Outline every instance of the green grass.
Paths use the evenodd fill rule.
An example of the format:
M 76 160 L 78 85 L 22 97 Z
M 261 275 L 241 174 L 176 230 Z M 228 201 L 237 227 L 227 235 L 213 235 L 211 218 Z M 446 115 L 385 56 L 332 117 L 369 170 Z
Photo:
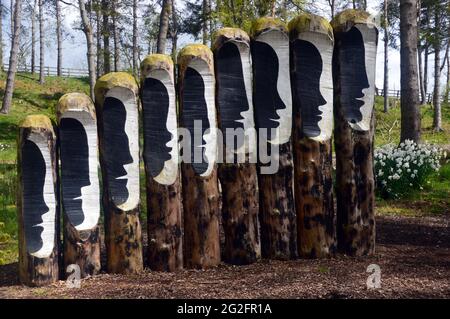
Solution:
M 0 114 L 0 144 L 6 146 L 6 150 L 0 151 L 0 162 L 14 162 L 16 158 L 16 140 L 18 129 L 18 125 L 27 115 L 34 114 L 45 114 L 55 121 L 56 113 L 56 106 L 60 97 L 66 93 L 73 92 L 78 92 L 89 93 L 89 87 L 87 79 L 83 78 L 72 78 L 46 77 L 44 86 L 39 84 L 37 75 L 34 76 L 27 73 L 18 73 L 16 79 L 15 88 L 13 96 L 13 102 L 9 115 Z M 3 97 L 5 82 L 5 73 L 0 73 L 0 96 Z
M 378 96 L 377 96 L 375 100 L 376 129 L 375 134 L 375 145 L 378 146 L 384 145 L 390 143 L 398 144 L 400 141 L 400 119 L 401 117 L 399 101 L 394 99 L 390 100 L 391 108 L 388 113 L 383 113 L 383 98 Z M 442 123 L 444 131 L 442 132 L 433 132 L 432 126 L 433 120 L 433 111 L 430 104 L 421 106 L 421 116 L 422 140 L 430 143 L 441 144 L 450 144 L 450 105 L 442 105 Z

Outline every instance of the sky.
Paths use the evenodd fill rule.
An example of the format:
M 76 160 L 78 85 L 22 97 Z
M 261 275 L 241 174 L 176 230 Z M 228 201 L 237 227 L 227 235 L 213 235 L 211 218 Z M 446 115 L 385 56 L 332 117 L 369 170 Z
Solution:
M 76 7 L 63 4 L 63 8 L 64 20 L 63 19 L 64 28 L 70 33 L 70 37 L 64 40 L 63 45 L 63 67 L 70 68 L 80 68 L 87 69 L 86 49 L 85 38 L 81 30 L 75 30 L 73 27 L 79 19 L 79 12 Z M 388 54 L 389 58 L 389 88 L 393 90 L 400 90 L 400 54 L 398 50 L 389 48 Z M 384 58 L 384 46 L 382 29 L 380 31 L 377 54 L 376 85 L 380 90 L 383 86 Z M 46 40 L 45 66 L 56 66 L 56 41 L 51 37 Z M 368 0 L 368 11 L 375 15 L 379 14 L 377 7 L 379 7 L 380 0 Z M 326 4 L 326 0 L 319 0 L 314 2 L 314 6 L 324 12 L 325 17 L 329 10 Z M 194 39 L 189 36 L 180 36 L 178 47 L 180 48 L 189 43 L 194 42 Z M 9 41 L 5 40 L 4 56 L 6 60 L 9 55 Z M 54 18 L 50 17 L 47 21 L 46 26 L 47 29 L 54 28 Z M 5 33 L 9 30 L 9 15 L 4 20 L 3 29 Z M 432 72 L 429 72 L 429 82 L 428 93 L 432 91 L 433 76 Z M 434 57 L 430 56 L 429 61 L 430 69 L 433 64 Z M 9 39 L 8 35 L 4 33 L 4 39 Z M 179 6 L 182 5 L 183 1 L 179 1 Z

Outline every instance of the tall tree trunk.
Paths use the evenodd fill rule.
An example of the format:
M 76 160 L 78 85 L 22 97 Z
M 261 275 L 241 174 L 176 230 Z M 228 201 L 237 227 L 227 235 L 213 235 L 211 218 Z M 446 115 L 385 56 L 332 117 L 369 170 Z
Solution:
M 446 89 L 444 101 L 445 104 L 448 104 L 449 100 L 450 90 L 450 61 L 449 54 L 448 50 L 446 56 L 447 70 L 446 87 Z
M 14 10 L 14 31 L 12 34 L 12 41 L 9 60 L 9 66 L 8 70 L 2 107 L 0 112 L 5 114 L 9 113 L 10 108 L 12 103 L 12 97 L 14 89 L 15 79 L 15 75 L 17 70 L 18 56 L 20 36 L 21 21 L 22 5 L 22 0 L 16 0 Z
M 208 23 L 210 16 L 210 0 L 203 0 L 202 5 L 202 41 L 204 45 L 206 45 L 209 37 L 208 34 Z
M 87 48 L 87 58 L 89 74 L 90 94 L 91 100 L 95 100 L 94 88 L 96 79 L 95 60 L 95 53 L 93 35 L 93 30 L 92 25 L 89 20 L 84 0 L 78 0 L 83 30 L 86 38 Z
M 424 100 L 425 98 L 425 103 L 427 103 L 428 87 L 428 64 L 429 58 L 429 44 L 427 43 L 425 43 L 424 58 L 424 62 L 423 83 L 425 95 Z
M 178 31 L 178 25 L 176 9 L 176 0 L 172 0 L 172 28 L 171 32 L 172 44 L 172 53 L 171 53 L 174 63 L 176 63 L 177 51 Z
M 102 65 L 101 61 L 102 57 L 101 34 L 102 33 L 101 29 L 100 18 L 100 5 L 99 0 L 95 0 L 95 6 L 96 26 L 96 74 L 97 78 L 101 76 L 102 70 Z
M 420 103 L 421 105 L 425 103 L 426 101 L 426 95 L 424 87 L 423 68 L 423 57 L 422 59 L 423 48 L 419 39 L 418 46 L 418 66 L 419 78 L 420 98 Z
M 388 112 L 389 106 L 389 98 L 388 94 L 389 86 L 389 74 L 388 55 L 389 44 L 388 21 L 388 0 L 384 0 L 384 51 L 385 49 L 384 56 L 384 81 L 383 85 L 384 99 L 384 113 Z
M 439 34 L 440 22 L 440 8 L 437 4 L 434 9 L 435 16 L 434 17 L 435 20 L 434 33 L 435 38 L 433 42 L 434 54 L 434 79 L 433 102 L 434 113 L 433 116 L 433 130 L 437 132 L 442 131 L 441 106 L 440 82 L 441 70 L 440 56 L 441 50 L 441 39 Z
M 137 42 L 138 38 L 137 21 L 137 0 L 133 0 L 133 22 L 132 49 L 132 60 L 133 74 L 137 75 L 138 73 L 138 46 Z
M 61 19 L 61 11 L 60 2 L 59 0 L 55 0 L 56 12 L 56 24 L 57 44 L 57 76 L 62 76 L 62 40 Z
M 14 32 L 14 14 L 15 8 L 14 4 L 15 4 L 14 0 L 10 0 L 10 24 L 11 32 L 11 36 L 13 36 Z
M 43 4 L 43 0 L 38 0 L 39 12 L 39 32 L 40 52 L 40 63 L 39 82 L 40 84 L 44 84 L 45 80 L 44 65 L 45 61 L 44 52 L 45 54 L 44 45 L 44 21 Z
M 31 73 L 33 74 L 35 73 L 36 61 L 35 59 L 36 55 L 36 16 L 37 0 L 34 0 L 34 4 L 31 19 L 31 31 L 32 35 L 31 52 Z
M 2 28 L 3 22 L 3 4 L 1 0 L 0 1 L 0 69 L 3 73 L 4 69 L 3 65 L 3 26 Z
M 418 82 L 417 49 L 417 0 L 400 0 L 400 33 L 401 47 L 400 51 L 401 57 L 401 141 L 408 139 L 418 142 L 420 141 L 420 130 L 421 124 L 418 93 L 419 91 Z
M 105 74 L 111 72 L 110 53 L 110 47 L 109 42 L 110 34 L 109 17 L 110 13 L 109 6 L 109 1 L 107 0 L 102 0 L 102 18 L 103 18 L 102 22 L 103 48 L 103 64 L 104 72 Z
M 159 27 L 158 37 L 157 44 L 157 53 L 159 53 L 164 54 L 166 49 L 166 43 L 169 24 L 169 18 L 171 10 L 171 0 L 163 0 L 161 12 L 160 16 Z
M 115 1 L 112 1 L 112 30 L 113 34 L 114 50 L 114 72 L 118 72 L 120 65 L 119 67 L 120 62 L 119 33 L 117 29 L 117 21 L 118 15 L 117 0 L 113 0 Z

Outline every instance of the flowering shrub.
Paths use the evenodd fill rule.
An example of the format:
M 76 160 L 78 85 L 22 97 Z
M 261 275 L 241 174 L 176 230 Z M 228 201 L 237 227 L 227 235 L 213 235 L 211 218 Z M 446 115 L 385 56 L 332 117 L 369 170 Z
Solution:
M 8 149 L 11 147 L 7 144 L 4 144 L 0 143 L 0 151 L 3 151 Z
M 440 167 L 440 161 L 445 155 L 442 149 L 430 144 L 417 144 L 409 139 L 397 146 L 389 144 L 375 150 L 374 161 L 376 184 L 378 193 L 383 197 L 397 198 L 401 197 L 412 189 L 422 189 L 428 176 L 435 171 L 438 171 Z

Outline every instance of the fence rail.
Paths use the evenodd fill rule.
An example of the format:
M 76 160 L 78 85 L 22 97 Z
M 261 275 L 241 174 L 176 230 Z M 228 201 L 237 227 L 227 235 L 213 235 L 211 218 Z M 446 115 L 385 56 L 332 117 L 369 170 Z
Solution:
M 87 69 L 75 68 L 61 68 L 61 76 L 66 77 L 85 77 L 89 76 L 89 73 Z M 45 66 L 44 69 L 44 74 L 47 76 L 57 76 L 57 67 Z M 17 72 L 31 73 L 32 69 L 30 65 L 19 65 L 17 69 Z M 34 69 L 35 74 L 40 72 L 40 66 L 36 65 Z M 10 64 L 4 64 L 4 70 L 8 69 L 9 65 Z
M 398 99 L 400 99 L 401 95 L 401 91 L 399 90 L 388 90 L 387 93 L 388 97 L 392 97 Z M 432 93 L 428 93 L 424 96 L 426 96 L 425 102 L 427 103 L 431 103 L 433 99 L 433 95 Z M 384 90 L 382 89 L 376 89 L 376 95 L 379 96 L 384 96 Z M 421 95 L 419 92 L 419 97 L 421 97 Z

